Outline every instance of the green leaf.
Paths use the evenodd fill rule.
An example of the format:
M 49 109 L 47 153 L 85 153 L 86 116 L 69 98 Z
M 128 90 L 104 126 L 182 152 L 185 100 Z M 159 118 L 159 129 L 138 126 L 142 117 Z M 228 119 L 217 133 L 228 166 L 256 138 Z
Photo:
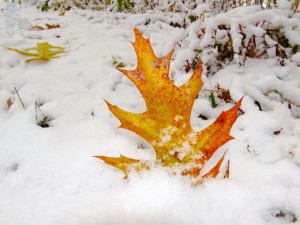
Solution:
M 209 97 L 211 104 L 212 108 L 216 108 L 218 106 L 216 102 L 214 97 L 214 93 L 212 91 L 210 95 L 209 96 Z

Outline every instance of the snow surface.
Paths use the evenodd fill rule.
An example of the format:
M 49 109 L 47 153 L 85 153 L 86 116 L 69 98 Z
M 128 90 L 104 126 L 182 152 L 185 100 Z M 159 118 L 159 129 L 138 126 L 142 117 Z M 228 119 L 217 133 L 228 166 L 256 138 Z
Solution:
M 143 159 L 154 159 L 155 155 L 150 145 L 131 132 L 118 128 L 119 122 L 109 111 L 103 100 L 107 100 L 126 110 L 141 112 L 146 109 L 142 97 L 134 85 L 112 66 L 112 56 L 120 56 L 130 69 L 136 65 L 135 53 L 129 41 L 134 41 L 133 28 L 138 26 L 146 37 L 151 34 L 151 41 L 158 56 L 166 55 L 186 34 L 185 30 L 167 25 L 172 20 L 180 20 L 180 16 L 153 14 L 133 15 L 100 13 L 76 10 L 68 12 L 62 17 L 53 12 L 43 13 L 30 7 L 12 9 L 17 14 L 8 19 L 2 11 L 0 22 L 0 45 L 21 48 L 35 46 L 37 41 L 46 41 L 53 45 L 65 46 L 68 50 L 67 55 L 49 62 L 34 62 L 25 64 L 25 57 L 4 48 L 0 48 L 0 225 L 96 225 L 103 224 L 121 225 L 157 224 L 176 225 L 227 225 L 300 224 L 300 109 L 292 104 L 290 109 L 287 101 L 283 101 L 276 93 L 265 93 L 275 89 L 296 105 L 300 106 L 300 69 L 295 62 L 288 62 L 283 68 L 275 58 L 266 60 L 248 60 L 242 69 L 237 65 L 227 66 L 213 76 L 202 78 L 205 82 L 204 89 L 213 89 L 217 81 L 223 88 L 228 88 L 235 102 L 245 95 L 242 106 L 243 112 L 230 132 L 235 138 L 219 150 L 228 149 L 226 158 L 230 160 L 230 179 L 206 180 L 201 186 L 193 187 L 187 179 L 179 176 L 172 176 L 159 167 L 140 175 L 131 173 L 128 180 L 124 180 L 121 172 L 92 157 L 96 155 L 117 156 L 121 154 L 129 157 Z M 193 107 L 191 123 L 195 130 L 200 130 L 212 123 L 222 111 L 233 106 L 216 99 L 219 107 L 212 109 L 208 99 L 210 93 L 202 90 Z M 176 53 L 170 69 L 176 74 L 173 78 L 177 85 L 184 83 L 190 75 L 184 73 L 179 58 L 188 58 L 190 52 L 185 49 Z M 43 25 L 57 23 L 63 28 L 41 31 L 28 31 L 28 25 Z M 36 113 L 40 121 L 43 113 L 50 120 L 48 129 L 36 125 Z M 15 87 L 26 106 L 24 110 L 13 88 Z M 154 18 L 148 26 L 142 25 L 149 17 Z M 35 110 L 35 101 L 39 104 L 42 112 Z M 200 114 L 206 115 L 208 120 L 199 119 Z M 9 98 L 13 103 L 10 108 L 6 105 Z M 256 106 L 255 101 L 260 103 L 262 111 Z M 4 9 L 6 5 L 1 3 L 0 8 Z M 299 61 L 299 53 L 294 60 Z M 273 133 L 282 130 L 277 136 Z

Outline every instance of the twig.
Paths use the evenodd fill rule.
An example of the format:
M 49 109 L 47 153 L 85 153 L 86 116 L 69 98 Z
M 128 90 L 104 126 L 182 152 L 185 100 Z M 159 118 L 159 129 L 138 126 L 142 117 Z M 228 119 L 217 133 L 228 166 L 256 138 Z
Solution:
M 228 90 L 214 90 L 206 89 L 202 89 L 205 91 L 214 92 L 218 92 L 223 93 L 224 92 L 228 92 Z

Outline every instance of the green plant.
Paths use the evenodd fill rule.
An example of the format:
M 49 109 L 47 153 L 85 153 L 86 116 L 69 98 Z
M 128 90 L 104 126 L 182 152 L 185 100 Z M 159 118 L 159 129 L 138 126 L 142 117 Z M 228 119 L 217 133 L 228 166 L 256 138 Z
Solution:
M 291 9 L 293 12 L 294 13 L 296 13 L 298 9 L 300 2 L 300 0 L 294 0 L 294 2 Z
M 131 0 L 117 0 L 117 8 L 119 12 L 123 12 L 124 10 L 131 11 L 133 8 L 135 4 L 135 2 Z
M 211 92 L 209 96 L 210 101 L 212 108 L 216 108 L 218 106 L 215 100 L 214 96 L 214 92 Z
M 45 12 L 43 11 L 48 11 L 50 7 L 49 8 L 48 2 L 49 4 L 49 0 L 47 0 L 41 7 L 40 5 L 41 11 Z
M 119 56 L 112 56 L 112 63 L 115 68 L 122 68 L 126 66 L 127 65 L 123 62 L 121 57 Z
M 199 19 L 199 17 L 195 15 L 189 15 L 189 17 L 188 17 L 191 23 L 197 21 L 195 20 Z

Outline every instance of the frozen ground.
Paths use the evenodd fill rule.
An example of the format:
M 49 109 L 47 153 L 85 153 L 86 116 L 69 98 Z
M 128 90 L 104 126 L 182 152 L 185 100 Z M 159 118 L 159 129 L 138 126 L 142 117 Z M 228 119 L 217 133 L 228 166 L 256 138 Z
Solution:
M 227 155 L 231 162 L 230 179 L 207 180 L 199 187 L 192 187 L 186 179 L 168 174 L 159 168 L 141 175 L 131 174 L 129 180 L 123 180 L 121 172 L 92 157 L 96 155 L 116 156 L 120 153 L 133 158 L 154 159 L 154 153 L 149 145 L 132 133 L 118 128 L 119 122 L 109 111 L 104 102 L 103 98 L 127 110 L 139 112 L 146 109 L 141 96 L 131 82 L 112 67 L 112 56 L 120 56 L 129 68 L 136 64 L 134 51 L 129 41 L 134 39 L 132 29 L 138 26 L 146 37 L 150 35 L 156 54 L 162 56 L 170 51 L 177 41 L 185 35 L 185 31 L 167 25 L 164 15 L 152 15 L 153 22 L 147 26 L 143 25 L 149 15 L 113 15 L 80 11 L 67 12 L 62 18 L 55 13 L 42 13 L 31 8 L 24 8 L 16 12 L 18 24 L 14 28 L 6 29 L 7 21 L 3 10 L 1 16 L 0 45 L 22 48 L 35 46 L 37 41 L 46 41 L 54 45 L 65 46 L 68 50 L 68 55 L 46 63 L 34 62 L 25 64 L 25 57 L 4 48 L 0 48 L 0 225 L 7 225 L 140 225 L 162 224 L 167 225 L 255 225 L 300 224 L 300 108 L 280 99 L 276 93 L 264 94 L 269 90 L 276 89 L 295 104 L 300 105 L 300 69 L 294 62 L 281 67 L 275 59 L 261 60 L 248 60 L 244 68 L 233 65 L 226 67 L 213 76 L 203 77 L 206 89 L 212 89 L 217 82 L 223 87 L 229 89 L 235 101 L 245 96 L 241 109 L 245 113 L 239 117 L 230 134 L 236 138 L 221 149 L 229 149 Z M 220 112 L 233 106 L 218 99 L 219 107 L 212 109 L 208 100 L 209 93 L 201 91 L 193 109 L 191 122 L 195 130 L 199 130 L 213 122 Z M 171 70 L 175 72 L 175 84 L 181 84 L 189 78 L 182 70 L 176 52 Z M 36 114 L 41 121 L 42 113 L 35 110 L 35 101 L 39 104 L 42 112 L 49 119 L 50 128 L 42 128 L 36 125 Z M 58 23 L 62 28 L 42 31 L 29 31 L 30 24 L 40 25 Z M 13 88 L 18 90 L 20 96 L 26 106 L 24 110 Z M 209 120 L 198 118 L 200 114 L 205 115 Z M 9 98 L 13 103 L 9 108 L 7 104 Z M 255 101 L 260 103 L 261 111 Z M 174 16 L 171 20 L 181 19 Z

